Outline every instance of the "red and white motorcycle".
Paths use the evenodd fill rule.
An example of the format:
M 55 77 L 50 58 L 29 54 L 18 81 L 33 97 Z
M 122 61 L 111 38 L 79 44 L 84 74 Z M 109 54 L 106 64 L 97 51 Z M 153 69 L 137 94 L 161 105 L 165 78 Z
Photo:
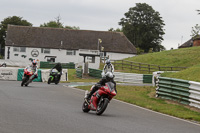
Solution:
M 24 86 L 28 86 L 29 83 L 32 82 L 33 77 L 34 79 L 34 74 L 31 68 L 29 67 L 26 69 L 24 69 L 24 74 L 21 84 L 21 86 L 26 85 Z

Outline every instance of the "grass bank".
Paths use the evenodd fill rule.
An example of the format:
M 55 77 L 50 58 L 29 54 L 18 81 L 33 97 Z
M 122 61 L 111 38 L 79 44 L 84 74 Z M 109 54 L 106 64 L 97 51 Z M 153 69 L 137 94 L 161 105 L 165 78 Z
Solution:
M 137 62 L 152 64 L 163 66 L 177 66 L 190 67 L 195 65 L 200 64 L 200 47 L 189 47 L 191 48 L 186 48 L 171 50 L 159 52 L 144 54 L 145 55 L 140 55 L 133 57 L 125 59 L 126 60 Z
M 200 110 L 198 110 L 194 108 L 173 102 L 166 100 L 155 98 L 155 89 L 154 87 L 144 86 L 145 87 L 137 86 L 122 86 L 118 85 L 117 87 L 118 93 L 116 97 L 114 98 L 116 99 L 127 102 L 133 104 L 149 109 L 166 114 L 180 118 L 189 120 L 196 121 L 200 123 Z M 79 86 L 78 88 L 86 90 L 89 90 L 91 86 Z
M 189 47 L 191 48 L 186 48 L 171 50 L 159 52 L 145 54 L 143 55 L 134 56 L 136 57 L 126 58 L 125 60 L 136 62 L 151 64 L 153 64 L 161 66 L 181 67 L 188 67 L 187 69 L 174 73 L 166 73 L 162 74 L 162 76 L 175 78 L 194 81 L 200 82 L 200 51 L 200 47 Z M 133 73 L 137 73 L 146 74 L 149 72 L 141 71 L 135 71 L 137 70 L 131 71 L 127 69 L 123 69 L 125 70 L 115 70 L 117 71 Z M 117 68 L 117 67 L 118 66 L 114 67 Z

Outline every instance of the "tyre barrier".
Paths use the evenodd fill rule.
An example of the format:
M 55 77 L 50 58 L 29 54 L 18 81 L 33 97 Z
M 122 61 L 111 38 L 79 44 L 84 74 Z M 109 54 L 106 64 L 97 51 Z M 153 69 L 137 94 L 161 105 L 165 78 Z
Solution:
M 157 85 L 156 92 L 156 97 L 157 97 L 170 100 L 176 101 L 180 103 L 195 107 L 200 108 L 200 83 L 198 82 L 191 81 L 178 79 L 172 78 L 162 77 L 158 77 L 158 78 L 156 82 L 156 87 Z

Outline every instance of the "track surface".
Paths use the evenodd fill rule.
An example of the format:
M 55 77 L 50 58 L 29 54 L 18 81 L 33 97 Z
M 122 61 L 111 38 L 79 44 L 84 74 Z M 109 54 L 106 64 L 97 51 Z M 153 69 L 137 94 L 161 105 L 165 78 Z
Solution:
M 65 84 L 54 85 L 54 84 L 49 85 L 45 83 L 31 83 L 29 87 L 21 87 L 19 81 L 0 81 L 0 133 L 200 133 L 200 125 L 192 123 L 182 120 L 171 117 L 147 110 L 128 104 L 116 100 L 112 100 L 108 106 L 108 107 L 102 116 L 97 116 L 95 112 L 83 113 L 81 109 L 84 95 L 84 91 L 83 91 L 65 86 Z

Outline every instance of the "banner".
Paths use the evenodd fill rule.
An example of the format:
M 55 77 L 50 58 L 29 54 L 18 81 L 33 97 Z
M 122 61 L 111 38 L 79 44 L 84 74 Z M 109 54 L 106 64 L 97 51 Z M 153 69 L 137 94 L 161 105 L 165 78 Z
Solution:
M 18 68 L 8 67 L 0 67 L 0 79 L 3 80 L 17 80 L 17 78 Z

